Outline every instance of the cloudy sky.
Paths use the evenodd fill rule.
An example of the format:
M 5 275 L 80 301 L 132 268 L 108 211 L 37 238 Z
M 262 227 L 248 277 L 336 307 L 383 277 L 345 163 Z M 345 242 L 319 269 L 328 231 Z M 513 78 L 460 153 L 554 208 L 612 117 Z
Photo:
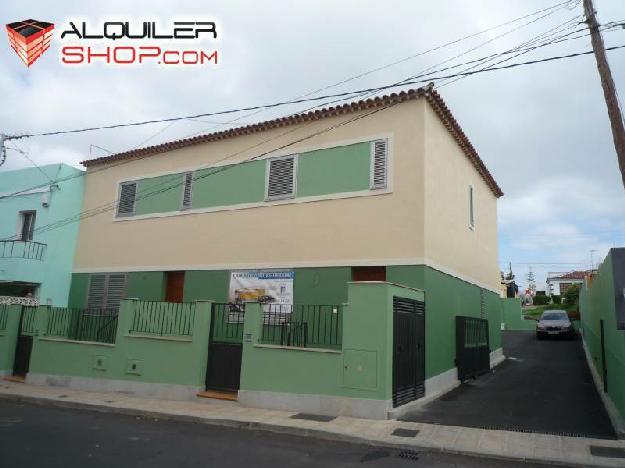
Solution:
M 31 17 L 57 23 L 57 37 L 50 50 L 28 70 L 19 60 L 4 39 L 0 41 L 0 131 L 7 134 L 32 133 L 217 111 L 297 97 L 454 40 L 558 4 L 558 0 L 443 0 L 434 2 L 353 0 L 349 1 L 242 1 L 214 2 L 198 0 L 77 2 L 60 0 L 48 1 L 0 2 L 0 18 L 3 24 Z M 540 285 L 547 272 L 589 268 L 592 250 L 595 263 L 604 257 L 609 247 L 625 245 L 625 200 L 594 56 L 479 74 L 450 83 L 439 81 L 440 91 L 505 193 L 499 204 L 500 258 L 502 270 L 510 262 L 521 284 L 531 264 Z M 201 47 L 219 49 L 220 65 L 171 69 L 150 65 L 130 67 L 63 67 L 59 62 L 58 27 L 71 18 L 85 18 L 94 24 L 116 16 L 138 20 L 158 19 L 164 23 L 179 17 L 210 18 L 219 21 L 219 42 L 201 42 Z M 581 5 L 575 2 L 537 14 L 329 89 L 323 93 L 358 89 L 396 82 L 432 66 L 439 68 L 510 50 L 546 32 L 579 36 Z M 168 124 L 19 140 L 18 145 L 38 164 L 64 161 L 71 164 L 100 155 L 224 128 L 223 122 L 239 117 L 238 125 L 308 108 L 302 104 L 252 115 L 238 114 L 228 118 L 209 117 Z M 588 36 L 548 45 L 511 60 L 506 63 L 590 50 Z M 595 0 L 600 22 L 625 21 L 625 1 Z M 625 96 L 625 50 L 616 50 L 608 55 L 618 89 Z M 31 163 L 22 155 L 11 150 L 3 171 L 27 166 Z M 619 29 L 604 33 L 607 45 L 625 45 L 625 30 Z

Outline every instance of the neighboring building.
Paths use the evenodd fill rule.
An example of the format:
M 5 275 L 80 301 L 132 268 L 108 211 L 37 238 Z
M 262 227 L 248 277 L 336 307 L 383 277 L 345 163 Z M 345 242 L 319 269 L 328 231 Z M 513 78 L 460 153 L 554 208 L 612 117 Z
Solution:
M 547 295 L 556 295 L 563 296 L 568 288 L 573 285 L 577 285 L 581 287 L 584 283 L 584 278 L 593 271 L 591 270 L 582 270 L 584 271 L 554 272 L 548 273 L 546 282 L 547 286 Z
M 348 281 L 387 281 L 425 290 L 425 358 L 426 394 L 455 384 L 455 315 L 489 318 L 492 358 L 500 354 L 500 279 L 497 238 L 497 200 L 502 192 L 438 93 L 428 88 L 336 107 L 86 161 L 84 210 L 91 210 L 117 200 L 115 210 L 81 220 L 69 302 L 71 307 L 114 308 L 122 297 L 171 302 L 205 299 L 221 302 L 259 298 L 302 304 L 343 304 L 347 299 Z M 273 277 L 281 282 L 275 291 L 261 282 Z
M 67 304 L 78 225 L 76 221 L 65 224 L 65 220 L 79 214 L 82 203 L 83 187 L 83 172 L 64 164 L 53 164 L 34 168 L 0 172 L 0 267 L 0 296 L 36 298 L 42 304 L 63 306 Z M 39 229 L 52 225 L 59 226 L 54 229 Z M 62 221 L 64 225 L 56 225 Z

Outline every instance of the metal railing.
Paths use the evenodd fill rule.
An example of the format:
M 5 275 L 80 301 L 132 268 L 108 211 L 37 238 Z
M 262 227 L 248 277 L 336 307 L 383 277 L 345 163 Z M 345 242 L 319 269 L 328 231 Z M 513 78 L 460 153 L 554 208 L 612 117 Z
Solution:
M 0 304 L 0 331 L 5 331 L 7 326 L 8 316 L 8 307 L 10 307 L 6 304 Z
M 36 315 L 38 308 L 36 307 L 24 306 L 22 309 L 22 313 L 20 321 L 20 335 L 31 336 L 35 336 L 35 327 Z
M 45 255 L 47 245 L 43 243 L 32 241 L 8 240 L 0 240 L 0 258 L 21 258 L 42 261 Z
M 343 305 L 301 305 L 279 304 L 269 304 L 264 306 L 264 315 L 260 342 L 264 344 L 274 344 L 283 346 L 334 349 L 341 349 L 342 341 Z
M 211 326 L 211 341 L 225 343 L 241 343 L 243 336 L 244 319 L 245 313 L 245 303 L 212 303 Z
M 195 303 L 175 303 L 148 301 L 136 301 L 131 329 L 128 331 L 132 334 L 142 334 L 164 336 L 189 336 L 193 335 L 194 324 L 195 320 Z
M 106 343 L 115 343 L 117 333 L 118 313 L 117 309 L 87 309 L 71 308 L 51 307 L 49 311 L 48 321 L 46 331 L 46 336 L 62 337 L 70 340 Z

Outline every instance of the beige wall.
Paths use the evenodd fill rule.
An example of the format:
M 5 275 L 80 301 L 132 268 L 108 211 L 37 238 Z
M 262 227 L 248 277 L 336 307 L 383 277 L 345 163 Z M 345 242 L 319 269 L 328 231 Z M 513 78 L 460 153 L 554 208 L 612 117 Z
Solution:
M 500 290 L 500 278 L 498 262 L 497 219 L 497 199 L 450 133 L 445 128 L 429 105 L 425 112 L 426 131 L 425 190 L 426 209 L 425 216 L 425 256 L 427 261 L 458 273 L 464 277 L 489 286 L 495 291 Z M 469 185 L 473 185 L 475 213 L 475 229 L 469 229 Z
M 111 271 L 242 268 L 295 266 L 415 263 L 423 257 L 423 136 L 425 100 L 417 100 L 403 103 L 301 142 L 277 154 L 283 154 L 390 135 L 392 192 L 381 195 L 301 203 L 136 220 L 114 221 L 114 210 L 81 221 L 74 271 Z M 96 166 L 87 173 L 83 210 L 88 210 L 115 200 L 120 180 L 210 165 L 229 155 L 238 154 L 230 163 L 260 154 L 357 117 L 356 113 L 177 150 L 103 170 L 103 166 Z

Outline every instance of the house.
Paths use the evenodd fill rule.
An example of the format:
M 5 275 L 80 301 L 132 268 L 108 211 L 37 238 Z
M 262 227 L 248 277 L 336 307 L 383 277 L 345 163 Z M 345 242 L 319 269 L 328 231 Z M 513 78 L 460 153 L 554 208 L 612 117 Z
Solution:
M 18 298 L 28 298 L 27 302 L 63 306 L 67 305 L 75 244 L 78 231 L 78 222 L 60 225 L 52 231 L 44 228 L 77 215 L 82 205 L 83 179 L 84 172 L 64 164 L 52 164 L 43 166 L 0 172 L 0 254 L 0 301 L 13 302 Z
M 563 272 L 549 272 L 546 281 L 548 295 L 553 295 L 562 296 L 566 294 L 566 290 L 573 285 L 577 285 L 581 287 L 584 283 L 585 277 L 590 274 L 593 270 L 581 270 L 583 271 L 575 270 L 577 271 Z
M 201 382 L 208 389 L 238 391 L 239 400 L 249 405 L 371 417 L 387 417 L 392 410 L 421 397 L 433 398 L 454 387 L 459 381 L 484 372 L 503 359 L 500 335 L 501 308 L 497 237 L 497 199 L 503 194 L 439 94 L 429 87 L 339 106 L 85 161 L 85 191 L 68 304 L 75 312 L 120 309 L 118 331 L 101 339 L 112 347 L 69 344 L 45 336 L 78 336 L 57 325 L 72 311 L 49 311 L 62 319 L 49 321 L 44 336 L 36 339 L 29 378 L 31 382 L 154 394 L 195 395 Z M 52 356 L 74 356 L 82 363 L 71 368 Z M 209 321 L 204 301 L 214 301 Z M 467 360 L 469 346 L 480 359 Z

